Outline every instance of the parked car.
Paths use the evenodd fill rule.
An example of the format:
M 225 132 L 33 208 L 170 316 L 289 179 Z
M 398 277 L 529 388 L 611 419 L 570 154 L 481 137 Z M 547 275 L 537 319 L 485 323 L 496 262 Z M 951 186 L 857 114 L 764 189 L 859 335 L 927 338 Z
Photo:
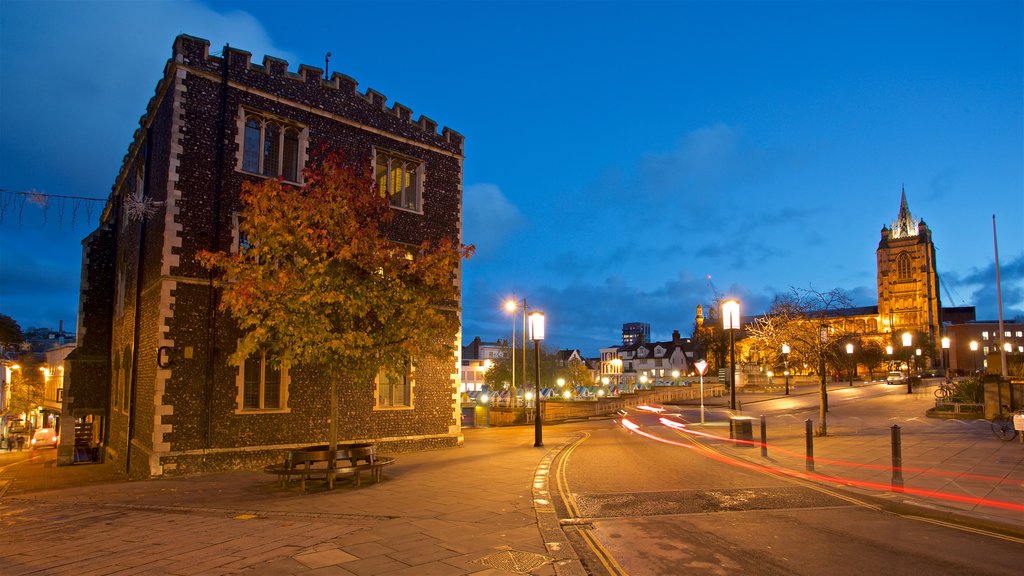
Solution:
M 900 371 L 890 371 L 887 376 L 886 380 L 888 384 L 896 384 L 901 383 L 905 380 L 905 375 Z
M 48 446 L 56 448 L 58 443 L 58 438 L 55 429 L 51 428 L 39 428 L 33 435 L 31 442 L 31 448 L 33 449 Z

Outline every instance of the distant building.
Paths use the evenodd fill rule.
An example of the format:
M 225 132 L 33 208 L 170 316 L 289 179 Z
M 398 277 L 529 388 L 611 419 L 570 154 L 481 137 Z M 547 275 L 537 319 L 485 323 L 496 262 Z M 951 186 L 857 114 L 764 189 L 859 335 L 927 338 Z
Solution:
M 321 150 L 342 150 L 349 161 L 362 163 L 381 194 L 389 196 L 395 217 L 387 234 L 395 241 L 416 244 L 427 239 L 461 241 L 463 136 L 421 115 L 415 121 L 411 110 L 370 89 L 360 94 L 355 80 L 336 72 L 327 80 L 322 69 L 300 64 L 297 73 L 289 71 L 287 62 L 268 56 L 256 65 L 248 52 L 227 46 L 213 56 L 208 41 L 184 35 L 176 37 L 171 57 L 131 141 L 96 230 L 84 240 L 78 335 L 80 347 L 68 358 L 63 412 L 107 431 L 98 452 L 136 478 L 258 466 L 279 458 L 281 450 L 326 441 L 329 413 L 324 375 L 300 366 L 280 371 L 266 353 L 255 354 L 240 368 L 227 363 L 240 335 L 235 321 L 217 308 L 218 286 L 195 259 L 199 250 L 230 251 L 238 250 L 241 185 L 276 178 L 296 187 L 303 184 L 303 167 Z M 418 360 L 411 378 L 345 383 L 339 387 L 340 442 L 375 442 L 407 449 L 460 445 L 459 364 L 454 353 L 450 361 Z M 72 426 L 64 426 L 59 462 L 71 464 Z M 454 271 L 455 298 L 461 293 L 461 271 Z
M 632 322 L 622 324 L 622 338 L 623 346 L 632 346 L 644 343 L 650 341 L 650 323 Z
M 628 346 L 601 348 L 600 373 L 601 383 L 607 377 L 608 384 L 627 385 L 634 385 L 643 381 L 653 384 L 672 381 L 678 378 L 689 376 L 694 362 L 703 356 L 696 343 L 691 338 L 682 338 L 678 330 L 674 330 L 672 340 L 664 342 L 648 342 Z
M 485 382 L 485 375 L 495 361 L 508 355 L 509 351 L 509 345 L 507 341 L 484 342 L 477 336 L 467 345 L 462 347 L 461 373 L 461 387 L 460 392 L 480 392 Z
M 946 335 L 950 340 L 950 347 L 945 353 L 948 357 L 948 367 L 959 373 L 969 373 L 977 371 L 1001 372 L 1000 341 L 1002 341 L 1008 355 L 1016 355 L 1019 359 L 1024 353 L 1024 323 L 1010 320 L 1003 323 L 1003 338 L 1000 340 L 999 325 L 998 321 L 976 321 L 946 325 Z

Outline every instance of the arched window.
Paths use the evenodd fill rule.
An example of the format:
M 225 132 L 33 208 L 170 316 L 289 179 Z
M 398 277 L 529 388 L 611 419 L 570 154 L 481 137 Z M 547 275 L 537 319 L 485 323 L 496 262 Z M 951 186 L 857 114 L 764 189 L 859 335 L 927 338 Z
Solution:
M 900 280 L 908 280 L 912 278 L 911 257 L 906 253 L 901 253 L 897 258 L 897 278 Z
M 380 149 L 376 149 L 375 154 L 375 175 L 378 189 L 380 194 L 389 197 L 391 206 L 419 212 L 421 210 L 422 196 L 423 163 L 418 160 Z

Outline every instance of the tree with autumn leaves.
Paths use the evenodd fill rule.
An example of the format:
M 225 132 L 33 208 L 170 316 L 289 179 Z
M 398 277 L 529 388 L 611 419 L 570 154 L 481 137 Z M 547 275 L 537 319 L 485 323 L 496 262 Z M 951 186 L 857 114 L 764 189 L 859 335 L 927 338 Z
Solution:
M 220 309 L 235 318 L 243 336 L 229 362 L 240 366 L 251 354 L 263 350 L 283 367 L 298 365 L 317 368 L 329 382 L 330 414 L 329 437 L 332 447 L 338 442 L 337 403 L 339 386 L 371 386 L 380 371 L 397 378 L 407 375 L 419 359 L 429 357 L 454 362 L 454 348 L 459 328 L 457 274 L 461 259 L 471 256 L 474 247 L 461 245 L 455 237 L 442 237 L 412 245 L 390 239 L 394 215 L 388 198 L 376 192 L 369 170 L 358 169 L 339 153 L 327 153 L 304 171 L 305 184 L 299 188 L 276 179 L 245 183 L 242 188 L 239 250 L 232 252 L 203 252 L 198 257 L 203 266 L 214 272 L 220 281 Z

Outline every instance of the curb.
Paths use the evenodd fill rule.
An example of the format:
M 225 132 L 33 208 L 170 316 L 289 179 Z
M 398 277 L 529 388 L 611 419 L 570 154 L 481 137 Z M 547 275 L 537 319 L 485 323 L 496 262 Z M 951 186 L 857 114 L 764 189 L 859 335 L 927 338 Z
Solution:
M 571 544 L 563 531 L 551 499 L 549 487 L 552 465 L 555 459 L 566 447 L 576 441 L 575 437 L 548 451 L 535 470 L 534 479 L 532 487 L 533 505 L 537 520 L 537 524 L 547 551 L 552 557 L 552 563 L 557 576 L 587 576 L 587 572 Z

